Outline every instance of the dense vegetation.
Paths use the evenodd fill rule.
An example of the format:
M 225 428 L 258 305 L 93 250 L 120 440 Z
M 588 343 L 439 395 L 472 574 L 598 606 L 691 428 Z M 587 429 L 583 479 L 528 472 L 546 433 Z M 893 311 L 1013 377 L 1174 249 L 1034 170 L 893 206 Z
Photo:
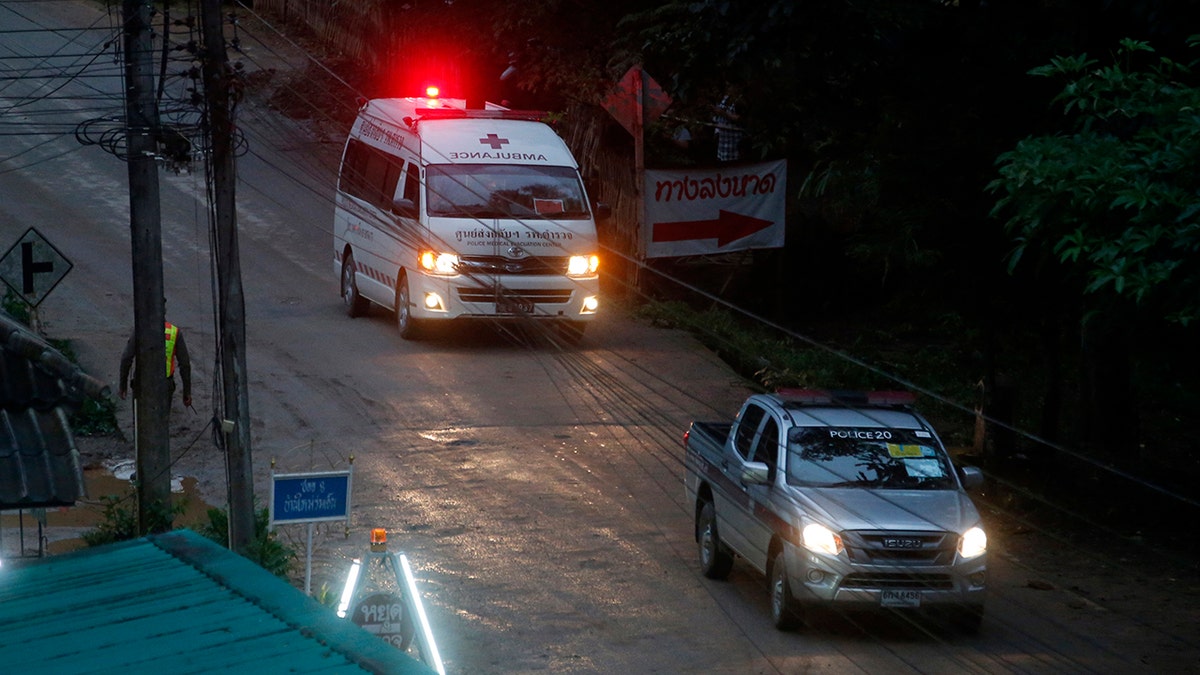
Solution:
M 740 94 L 748 157 L 788 159 L 788 223 L 785 249 L 754 252 L 750 264 L 709 266 L 697 261 L 654 261 L 652 279 L 683 279 L 691 289 L 668 282 L 646 283 L 632 300 L 670 299 L 706 312 L 726 301 L 722 315 L 691 322 L 701 330 L 748 325 L 781 351 L 814 352 L 826 360 L 773 356 L 760 340 L 724 340 L 726 355 L 768 385 L 800 383 L 812 386 L 915 384 L 932 397 L 960 444 L 971 445 L 976 406 L 992 423 L 985 450 L 997 467 L 1016 457 L 1049 462 L 1086 487 L 1097 474 L 1133 475 L 1173 493 L 1198 494 L 1200 359 L 1193 358 L 1200 308 L 1200 125 L 1197 50 L 1188 43 L 1192 3 L 1181 0 L 1026 1 L 986 3 L 975 0 L 656 0 L 464 0 L 424 3 L 378 0 L 373 6 L 363 85 L 368 95 L 408 94 L 422 65 L 453 60 L 460 87 L 521 107 L 567 110 L 593 105 L 631 65 L 641 63 L 675 100 L 662 123 L 648 130 L 647 163 L 662 166 L 710 161 L 712 105 L 731 90 Z M 587 119 L 604 152 L 628 153 L 629 138 L 603 114 Z M 672 125 L 693 124 L 693 150 L 682 153 L 669 142 Z

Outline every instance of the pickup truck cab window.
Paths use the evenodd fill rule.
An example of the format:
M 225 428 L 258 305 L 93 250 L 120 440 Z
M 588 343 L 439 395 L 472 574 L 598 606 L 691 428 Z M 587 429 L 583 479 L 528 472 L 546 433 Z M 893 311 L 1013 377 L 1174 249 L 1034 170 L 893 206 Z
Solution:
M 956 487 L 948 458 L 929 433 L 918 430 L 875 428 L 793 428 L 789 434 L 788 445 L 787 480 L 789 484 L 810 487 L 863 487 L 903 489 L 950 489 Z
M 753 443 L 759 427 L 766 412 L 764 408 L 752 404 L 746 406 L 736 426 L 736 435 L 734 439 L 734 449 L 743 461 L 748 461 L 752 455 Z
M 762 429 L 754 446 L 752 461 L 765 463 L 768 467 L 770 480 L 773 480 L 778 462 L 779 444 L 779 425 L 773 417 L 768 416 L 763 424 Z

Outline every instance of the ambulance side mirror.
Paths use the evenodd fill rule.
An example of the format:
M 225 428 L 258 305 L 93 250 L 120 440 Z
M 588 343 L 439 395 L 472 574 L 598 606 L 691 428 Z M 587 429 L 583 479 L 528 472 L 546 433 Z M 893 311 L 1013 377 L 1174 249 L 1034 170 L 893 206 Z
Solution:
M 411 218 L 416 217 L 416 205 L 412 199 L 400 198 L 393 200 L 393 211 L 401 216 Z
M 607 220 L 612 217 L 612 210 L 610 204 L 599 202 L 594 202 L 593 209 L 594 218 L 597 222 Z

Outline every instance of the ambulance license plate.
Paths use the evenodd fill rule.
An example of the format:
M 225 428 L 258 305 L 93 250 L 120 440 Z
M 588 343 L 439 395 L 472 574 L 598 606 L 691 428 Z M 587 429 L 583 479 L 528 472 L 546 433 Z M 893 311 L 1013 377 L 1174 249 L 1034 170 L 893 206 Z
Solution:
M 525 315 L 532 314 L 534 307 L 532 301 L 524 298 L 514 297 L 505 297 L 497 300 L 496 307 L 497 314 L 514 315 Z
M 921 603 L 921 592 L 916 590 L 883 590 L 881 593 L 881 606 L 886 607 L 919 607 Z

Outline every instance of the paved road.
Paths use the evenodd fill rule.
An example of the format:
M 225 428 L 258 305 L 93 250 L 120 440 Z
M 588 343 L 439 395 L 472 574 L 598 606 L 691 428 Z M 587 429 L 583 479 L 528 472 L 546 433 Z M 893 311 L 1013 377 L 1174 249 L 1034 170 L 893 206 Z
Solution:
M 993 602 L 981 636 L 973 637 L 885 620 L 831 617 L 816 628 L 785 635 L 770 628 L 763 581 L 739 564 L 727 584 L 700 577 L 681 480 L 681 435 L 691 418 L 722 419 L 733 413 L 748 390 L 722 363 L 684 334 L 646 326 L 613 306 L 578 347 L 563 348 L 533 331 L 467 328 L 419 343 L 400 340 L 386 311 L 352 320 L 343 315 L 332 265 L 330 189 L 338 146 L 302 124 L 282 118 L 251 96 L 240 112 L 250 151 L 240 159 L 238 196 L 257 494 L 266 496 L 272 461 L 281 473 L 341 468 L 354 457 L 354 517 L 348 535 L 323 529 L 317 543 L 313 586 L 339 585 L 349 560 L 365 551 L 369 527 L 388 527 L 392 543 L 412 555 L 444 653 L 451 672 L 706 673 L 885 672 L 1146 672 L 1195 668 L 1196 648 L 1148 617 L 1121 613 L 1060 584 L 1043 591 L 1027 582 L 1045 576 L 996 536 Z M 69 276 L 41 308 L 47 331 L 76 344 L 90 372 L 113 383 L 120 347 L 133 326 L 126 165 L 100 148 L 79 146 L 68 128 L 83 119 L 121 110 L 115 78 L 73 81 L 49 98 L 32 98 L 50 90 L 26 79 L 0 89 L 1 120 L 47 131 L 48 109 L 64 136 L 0 136 L 0 246 L 34 225 L 76 264 Z M 208 439 L 214 357 L 211 268 L 202 166 L 189 173 L 162 172 L 164 259 L 170 319 L 184 327 L 196 364 L 196 410 L 173 412 L 173 452 L 181 472 L 199 479 L 201 494 L 214 504 L 224 502 L 222 463 Z M 58 2 L 0 3 L 0 26 L 114 26 L 88 5 Z M 49 54 L 72 32 L 6 35 L 0 56 Z M 246 66 L 251 70 L 286 62 L 252 39 L 261 26 L 243 21 Z M 87 32 L 67 51 L 85 52 L 107 39 Z M 100 90 L 112 95 L 107 101 L 69 99 Z

